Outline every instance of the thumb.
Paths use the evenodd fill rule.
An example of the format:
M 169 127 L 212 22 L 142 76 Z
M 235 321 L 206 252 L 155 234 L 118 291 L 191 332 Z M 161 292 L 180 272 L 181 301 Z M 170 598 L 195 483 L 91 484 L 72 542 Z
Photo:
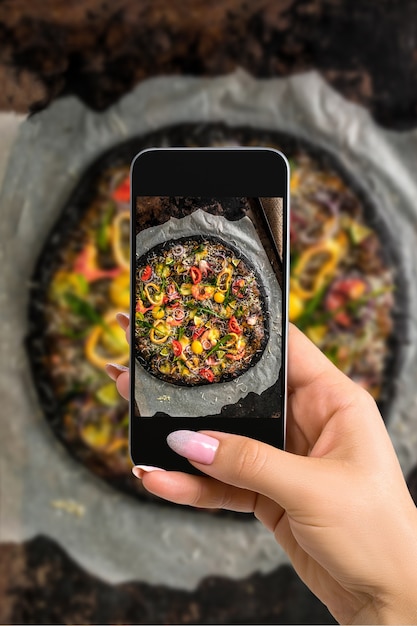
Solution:
M 275 501 L 287 510 L 299 510 L 300 504 L 304 509 L 311 500 L 312 506 L 317 506 L 317 498 L 323 487 L 336 472 L 329 472 L 329 463 L 335 464 L 335 460 L 306 457 L 290 453 L 253 439 L 238 435 L 215 431 L 201 431 L 179 430 L 169 434 L 167 438 L 168 445 L 177 453 L 187 458 L 196 467 L 206 474 L 222 482 L 262 494 Z

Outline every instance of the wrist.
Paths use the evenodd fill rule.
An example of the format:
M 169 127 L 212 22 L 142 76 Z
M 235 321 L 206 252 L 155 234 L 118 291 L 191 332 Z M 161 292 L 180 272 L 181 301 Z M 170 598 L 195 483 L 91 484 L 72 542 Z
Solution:
M 416 593 L 410 595 L 406 594 L 384 601 L 374 599 L 370 600 L 368 604 L 362 607 L 353 617 L 349 624 L 354 625 L 374 624 L 383 625 L 402 625 L 408 624 L 413 625 L 417 624 L 417 606 Z

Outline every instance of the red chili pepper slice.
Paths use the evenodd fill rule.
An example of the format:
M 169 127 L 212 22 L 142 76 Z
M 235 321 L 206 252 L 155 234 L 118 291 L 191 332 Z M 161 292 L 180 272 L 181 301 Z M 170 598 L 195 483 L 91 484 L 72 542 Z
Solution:
M 140 275 L 141 280 L 145 282 L 149 281 L 152 275 L 152 269 L 150 265 L 147 265 L 142 271 Z
M 192 281 L 194 284 L 198 284 L 202 279 L 202 274 L 200 270 L 200 269 L 195 266 L 192 266 L 190 270 L 190 273 Z
M 205 331 L 206 330 L 205 327 L 199 327 L 201 328 L 196 328 L 193 333 L 192 338 L 194 340 L 199 339 L 199 338 Z
M 130 181 L 128 176 L 125 180 L 123 180 L 113 192 L 112 195 L 113 199 L 118 202 L 127 203 L 130 201 Z
M 181 343 L 177 340 L 173 340 L 172 343 L 174 355 L 177 357 L 181 355 L 182 353 L 182 347 Z
M 229 321 L 229 324 L 228 324 L 230 332 L 236 333 L 237 334 L 241 334 L 242 332 L 242 330 L 240 326 L 235 317 L 236 316 L 232 316 Z
M 214 374 L 210 368 L 204 368 L 199 371 L 199 375 L 207 380 L 207 381 L 212 382 L 214 381 Z

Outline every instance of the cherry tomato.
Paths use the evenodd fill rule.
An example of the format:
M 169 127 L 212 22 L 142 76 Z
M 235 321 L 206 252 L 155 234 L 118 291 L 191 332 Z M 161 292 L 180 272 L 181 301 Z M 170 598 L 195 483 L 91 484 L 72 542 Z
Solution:
M 120 183 L 113 192 L 112 195 L 113 199 L 117 201 L 117 202 L 128 203 L 130 199 L 130 184 L 129 177 L 128 177 Z
M 207 381 L 212 382 L 214 381 L 214 375 L 211 369 L 209 368 L 204 368 L 199 371 L 199 375 L 207 380 Z
M 145 282 L 149 281 L 152 275 L 152 269 L 150 265 L 147 265 L 142 271 L 140 275 L 141 280 Z
M 242 330 L 240 326 L 235 317 L 236 316 L 232 316 L 229 321 L 229 324 L 228 324 L 230 332 L 236 333 L 237 334 L 241 334 L 242 332 Z
M 198 284 L 202 279 L 202 275 L 200 269 L 195 266 L 192 266 L 190 270 L 190 273 L 192 281 L 194 284 Z
M 173 340 L 172 343 L 173 351 L 175 356 L 177 357 L 181 355 L 182 353 L 182 347 L 181 343 L 177 340 Z

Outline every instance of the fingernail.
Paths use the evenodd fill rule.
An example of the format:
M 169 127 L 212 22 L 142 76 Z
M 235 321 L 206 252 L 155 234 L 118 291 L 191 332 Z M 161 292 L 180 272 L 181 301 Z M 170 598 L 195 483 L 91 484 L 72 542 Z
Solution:
M 217 439 L 194 431 L 184 430 L 179 430 L 173 432 L 168 435 L 167 440 L 168 445 L 177 453 L 191 460 L 205 464 L 210 464 L 213 462 L 219 443 Z
M 105 369 L 107 373 L 110 378 L 115 381 L 122 372 L 128 371 L 129 368 L 125 366 L 117 364 L 110 363 L 106 363 Z
M 129 315 L 122 313 L 117 313 L 116 315 L 116 319 L 119 324 L 123 330 L 126 330 L 130 322 L 130 319 Z
M 143 465 L 137 465 L 132 468 L 132 472 L 137 478 L 142 479 L 144 474 L 147 473 L 155 471 L 167 471 L 162 468 L 157 467 L 153 466 Z

